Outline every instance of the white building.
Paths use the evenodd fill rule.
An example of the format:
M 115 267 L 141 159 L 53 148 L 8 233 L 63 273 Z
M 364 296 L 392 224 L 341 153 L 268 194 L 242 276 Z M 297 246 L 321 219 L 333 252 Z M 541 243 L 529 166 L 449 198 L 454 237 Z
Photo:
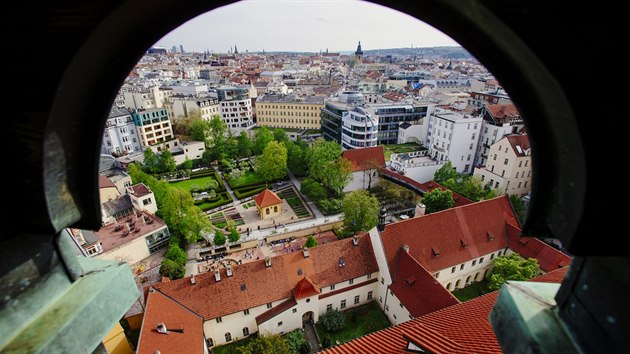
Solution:
M 498 141 L 490 147 L 487 163 L 485 167 L 479 167 L 475 169 L 474 175 L 479 177 L 484 184 L 496 189 L 505 194 L 524 196 L 531 190 L 532 176 L 532 172 L 531 149 L 527 135 L 509 135 Z
M 379 121 L 373 110 L 369 107 L 356 107 L 352 110 L 343 112 L 341 121 L 342 125 L 341 136 L 341 144 L 344 149 L 351 149 L 367 147 L 373 147 L 377 145 L 377 141 L 379 128 Z
M 202 119 L 209 121 L 213 116 L 221 114 L 220 106 L 218 100 L 214 98 L 206 97 L 182 96 L 173 96 L 169 105 L 171 117 L 179 118 L 180 117 L 187 117 L 195 112 L 199 112 Z
M 346 150 L 342 153 L 342 157 L 352 163 L 352 180 L 344 187 L 343 191 L 347 193 L 348 192 L 358 190 L 365 190 L 376 186 L 379 180 L 379 175 L 378 170 L 385 167 L 384 151 L 383 146 L 377 146 L 373 147 Z
M 173 90 L 166 88 L 161 88 L 157 85 L 149 88 L 143 88 L 134 87 L 122 92 L 123 100 L 125 107 L 132 109 L 136 109 L 141 110 L 141 109 L 162 108 L 165 101 L 173 94 Z
M 136 131 L 136 127 L 130 112 L 125 109 L 117 108 L 113 108 L 110 113 L 109 117 L 106 122 L 104 132 L 103 141 L 101 149 L 102 153 L 107 154 L 121 155 L 123 154 L 142 151 L 142 147 Z
M 522 127 L 524 123 L 519 112 L 511 102 L 507 104 L 488 104 L 484 106 L 481 112 L 483 119 L 482 128 L 480 134 L 479 141 L 475 157 L 475 166 L 486 166 L 490 146 L 507 135 L 515 132 Z
M 482 118 L 456 112 L 437 107 L 435 111 L 431 116 L 429 129 L 427 134 L 428 140 L 429 155 L 433 158 L 439 161 L 451 161 L 456 170 L 461 173 L 472 173 L 475 154 L 477 147 L 482 122 Z
M 249 87 L 222 87 L 216 89 L 218 97 L 220 103 L 221 117 L 228 126 L 234 135 L 238 135 L 242 131 L 251 129 L 254 125 L 252 107 L 249 91 Z

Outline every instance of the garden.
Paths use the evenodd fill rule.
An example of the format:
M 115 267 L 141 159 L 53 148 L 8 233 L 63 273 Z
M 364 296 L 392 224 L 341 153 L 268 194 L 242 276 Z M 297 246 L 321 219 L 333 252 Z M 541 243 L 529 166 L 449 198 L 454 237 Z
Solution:
M 406 143 L 404 144 L 383 145 L 384 149 L 385 160 L 388 161 L 390 160 L 391 154 L 407 153 L 416 151 L 420 151 L 427 150 L 424 146 L 414 143 Z
M 216 208 L 229 203 L 232 202 L 232 198 L 227 191 L 218 173 L 211 169 L 204 169 L 206 170 L 195 171 L 190 174 L 190 179 L 170 183 L 173 187 L 190 192 L 193 197 L 195 205 L 204 211 Z
M 391 325 L 388 319 L 375 301 L 337 314 L 344 316 L 331 321 L 332 326 L 326 326 L 325 316 L 329 313 L 320 316 L 320 320 L 316 325 L 316 329 L 324 348 L 330 347 L 330 346 L 347 342 L 351 340 L 368 334 L 388 327 Z M 337 312 L 333 309 L 328 316 L 338 316 L 333 312 Z
M 309 218 L 312 214 L 310 212 L 297 194 L 294 188 L 290 187 L 292 188 L 287 188 L 282 190 L 277 193 L 280 198 L 285 199 L 295 213 L 299 219 Z

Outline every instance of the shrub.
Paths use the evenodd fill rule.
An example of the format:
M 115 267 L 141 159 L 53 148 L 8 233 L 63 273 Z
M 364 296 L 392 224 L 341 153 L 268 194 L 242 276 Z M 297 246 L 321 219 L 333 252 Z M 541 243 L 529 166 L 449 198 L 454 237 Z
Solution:
M 224 245 L 226 242 L 226 238 L 224 234 L 219 230 L 218 229 L 215 233 L 213 241 L 215 245 L 219 246 L 220 245 Z
M 326 191 L 322 184 L 314 180 L 309 178 L 305 178 L 301 183 L 300 191 L 314 201 L 318 201 L 326 197 L 327 195 Z
M 173 280 L 183 278 L 185 273 L 185 267 L 170 259 L 165 259 L 161 264 L 159 272 L 160 275 L 168 277 Z
M 171 260 L 175 262 L 180 265 L 184 266 L 186 262 L 187 258 L 184 250 L 177 245 L 170 245 L 166 254 L 166 259 Z
M 337 310 L 330 310 L 325 313 L 322 317 L 322 322 L 327 331 L 331 332 L 335 332 L 341 330 L 345 325 L 345 316 Z
M 314 235 L 310 235 L 309 237 L 308 235 L 307 241 L 306 241 L 304 246 L 309 248 L 313 248 L 313 247 L 317 246 L 317 242 L 313 236 Z
M 320 210 L 323 214 L 328 215 L 338 213 L 341 211 L 342 204 L 342 200 L 340 199 L 334 199 L 330 198 L 332 199 L 323 199 L 318 201 L 317 204 Z
M 236 229 L 235 227 L 231 228 L 229 234 L 228 233 L 228 238 L 230 242 L 235 242 L 239 240 L 240 239 L 240 235 Z

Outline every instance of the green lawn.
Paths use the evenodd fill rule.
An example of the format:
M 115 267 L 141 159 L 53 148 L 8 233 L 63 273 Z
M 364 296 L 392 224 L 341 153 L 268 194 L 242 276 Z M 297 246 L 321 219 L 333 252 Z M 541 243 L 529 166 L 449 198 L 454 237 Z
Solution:
M 321 340 L 324 341 L 325 336 L 329 334 L 331 345 L 335 345 L 337 341 L 344 343 L 351 340 L 388 327 L 391 325 L 386 316 L 379 307 L 376 302 L 374 302 L 342 312 L 345 316 L 345 327 L 341 330 L 337 332 L 329 333 L 325 328 L 321 322 L 316 324 L 316 329 Z M 357 313 L 353 322 L 353 313 Z
M 170 183 L 170 185 L 174 187 L 182 190 L 189 191 L 193 185 L 197 185 L 199 187 L 203 187 L 208 181 L 213 180 L 217 181 L 216 180 L 213 176 L 207 176 L 203 177 L 197 178 Z
M 383 145 L 384 149 L 385 161 L 389 161 L 392 153 L 401 153 L 417 151 L 428 150 L 424 146 L 414 143 L 407 143 L 404 144 Z
M 462 302 L 464 302 L 482 295 L 488 293 L 488 288 L 487 290 L 488 282 L 485 280 L 480 282 L 472 284 L 462 289 L 457 290 L 452 293 L 457 298 Z
M 236 352 L 236 347 L 246 346 L 252 339 L 256 338 L 256 334 L 254 334 L 250 336 L 250 337 L 224 345 L 220 346 L 214 348 L 212 352 L 214 354 L 232 354 Z
M 264 184 L 265 182 L 259 175 L 254 172 L 247 172 L 237 179 L 227 178 L 228 182 L 230 186 L 234 189 L 234 188 L 238 188 L 244 186 L 248 186 L 258 184 Z

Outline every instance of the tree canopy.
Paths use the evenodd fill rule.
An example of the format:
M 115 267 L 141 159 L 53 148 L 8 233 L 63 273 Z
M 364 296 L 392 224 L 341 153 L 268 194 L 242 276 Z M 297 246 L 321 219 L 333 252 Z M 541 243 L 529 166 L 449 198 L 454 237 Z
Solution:
M 300 177 L 305 176 L 308 168 L 307 159 L 306 160 L 308 146 L 306 142 L 305 142 L 298 138 L 298 141 L 294 143 L 289 141 L 286 146 L 287 148 L 287 167 L 295 176 Z
M 489 285 L 489 291 L 498 290 L 507 280 L 522 281 L 530 279 L 539 274 L 539 268 L 538 261 L 533 258 L 525 259 L 515 253 L 511 253 L 511 254 L 494 258 L 494 267 L 490 276 Z
M 160 153 L 159 158 L 159 166 L 162 173 L 171 172 L 175 171 L 176 167 L 176 163 L 174 158 L 172 154 L 169 149 L 165 149 Z
M 264 149 L 262 155 L 258 157 L 256 165 L 256 172 L 266 181 L 271 181 L 286 177 L 287 161 L 287 150 L 281 142 L 271 141 Z
M 280 334 L 265 334 L 264 335 L 260 335 L 254 338 L 245 346 L 235 348 L 236 352 L 242 354 L 293 354 L 286 341 Z
M 361 231 L 367 231 L 376 226 L 378 222 L 379 206 L 377 198 L 371 195 L 365 190 L 357 190 L 346 195 L 343 200 L 342 207 L 344 218 L 343 222 L 344 226 L 344 230 L 351 234 Z
M 325 328 L 330 332 L 335 332 L 341 330 L 345 325 L 345 316 L 338 311 L 333 309 L 325 312 L 321 317 L 321 320 Z
M 309 235 L 311 236 L 308 236 L 307 240 L 304 245 L 305 247 L 312 248 L 316 246 L 317 246 L 318 243 L 317 242 L 313 235 Z
M 497 190 L 484 185 L 478 177 L 465 174 L 458 173 L 449 160 L 447 163 L 435 172 L 433 180 L 473 201 L 477 201 L 494 198 L 500 194 Z
M 451 161 L 447 161 L 441 168 L 437 170 L 434 174 L 433 180 L 438 183 L 442 184 L 446 181 L 450 179 L 456 180 L 459 176 L 459 174 L 456 170 Z
M 227 239 L 226 238 L 224 234 L 219 230 L 216 230 L 213 240 L 214 245 L 218 246 L 223 245 L 225 244 Z
M 352 166 L 351 162 L 341 157 L 341 146 L 337 143 L 333 141 L 325 141 L 321 138 L 316 140 L 308 151 L 307 158 L 309 167 L 308 172 L 309 177 L 317 181 L 321 182 L 323 186 L 339 197 L 342 193 L 343 189 L 350 181 L 352 177 Z
M 433 213 L 439 211 L 448 209 L 453 207 L 454 203 L 453 198 L 453 194 L 451 190 L 442 190 L 439 188 L 437 188 L 432 191 L 425 193 L 421 202 L 425 205 L 427 214 Z
M 152 149 L 146 148 L 143 153 L 144 157 L 142 166 L 142 170 L 147 173 L 152 174 L 159 173 L 160 167 L 160 162 L 158 157 Z
M 267 127 L 263 126 L 255 131 L 253 141 L 253 151 L 255 155 L 259 155 L 263 153 L 264 150 L 268 143 L 274 140 L 274 135 Z

